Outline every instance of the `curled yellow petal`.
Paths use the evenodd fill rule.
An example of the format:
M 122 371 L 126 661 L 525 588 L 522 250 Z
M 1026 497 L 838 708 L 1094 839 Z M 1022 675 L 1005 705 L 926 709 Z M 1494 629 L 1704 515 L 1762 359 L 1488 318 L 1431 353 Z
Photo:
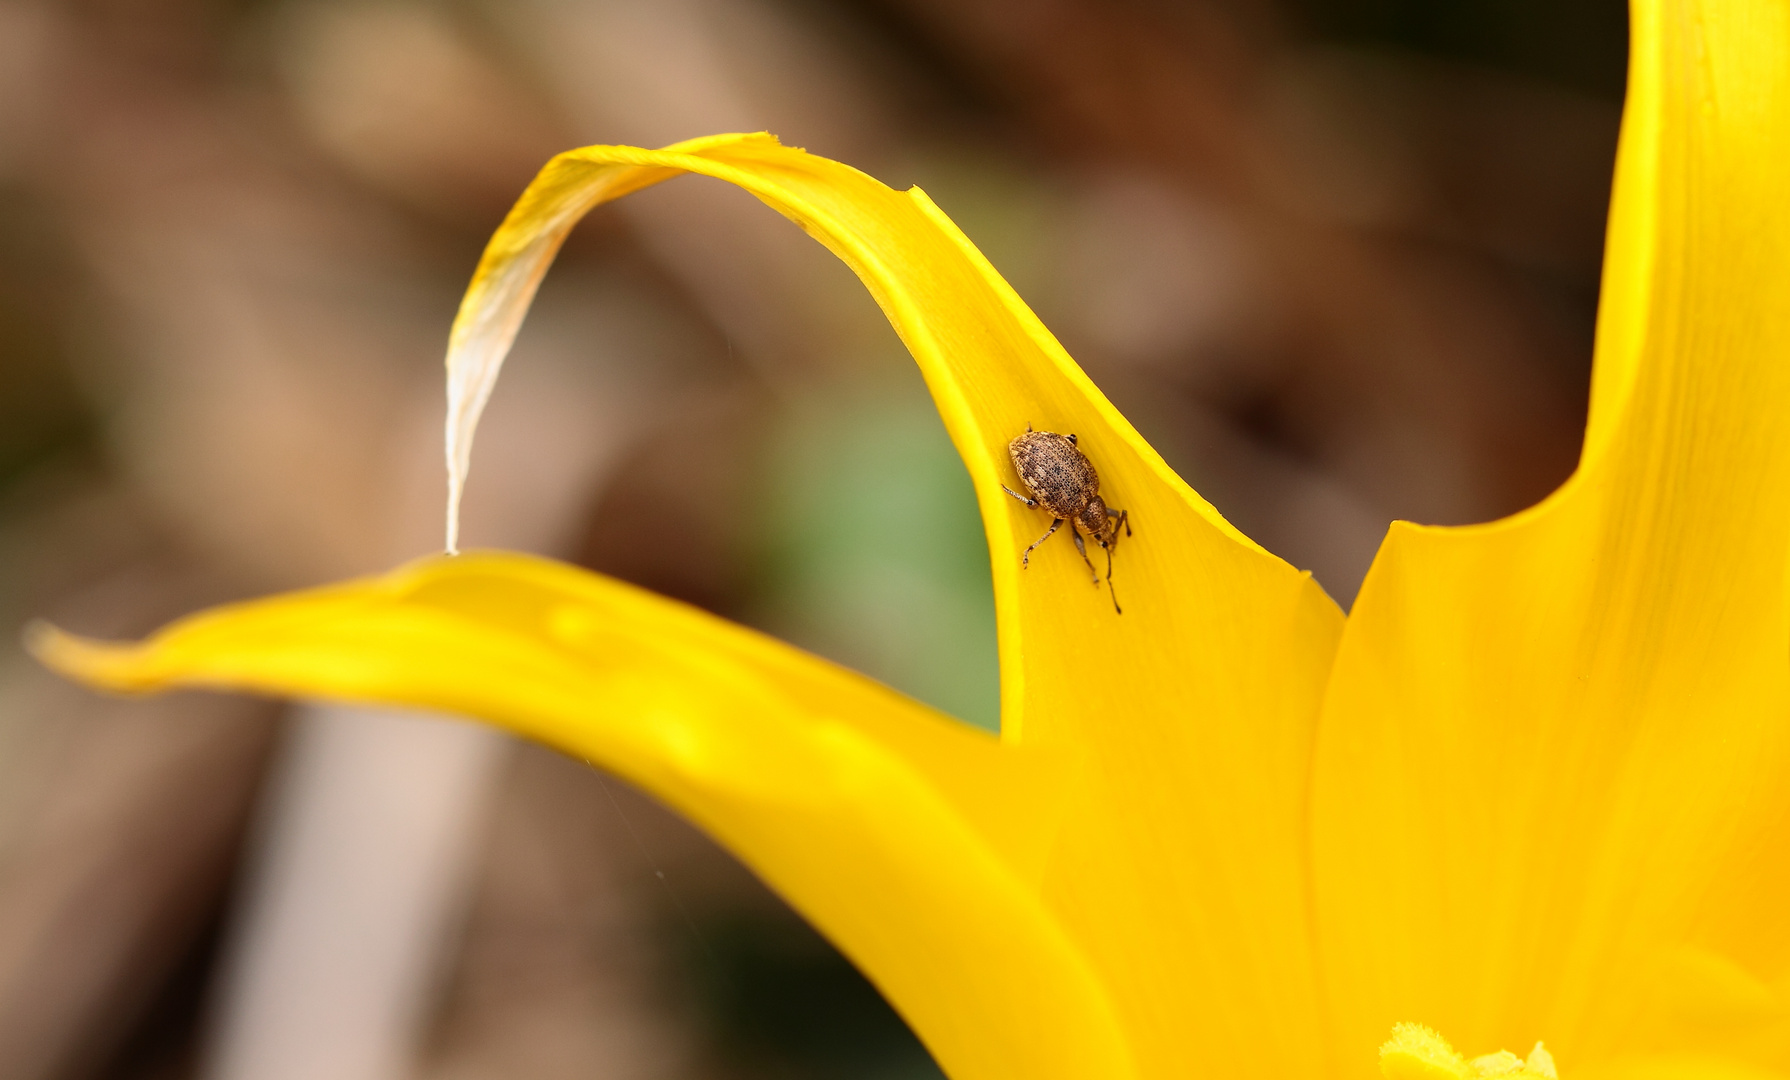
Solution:
M 1048 911 L 1088 959 L 1125 1021 L 1139 1068 L 1166 1076 L 1186 1066 L 1189 1042 L 1199 1045 L 1202 1067 L 1235 1075 L 1306 1075 L 1321 1067 L 1321 1044 L 1275 1034 L 1322 1027 L 1309 934 L 1305 797 L 1315 721 L 1343 615 L 1309 578 L 1244 537 L 1179 478 L 1111 406 L 971 243 L 920 190 L 897 191 L 856 170 L 757 135 L 727 135 L 656 150 L 599 145 L 563 153 L 543 169 L 492 240 L 456 322 L 449 355 L 451 461 L 464 467 L 475 417 L 538 282 L 572 221 L 603 201 L 685 172 L 736 184 L 805 229 L 856 272 L 912 352 L 973 481 L 989 537 L 1000 640 L 1003 743 L 1061 756 L 1068 779 L 1011 842 Z M 1118 616 L 1064 536 L 1038 549 L 1022 573 L 1020 554 L 1051 522 L 1005 495 L 1001 484 L 1016 484 L 1006 445 L 1029 426 L 1079 436 L 1110 506 L 1128 511 L 1135 535 L 1118 546 L 1115 576 L 1126 606 Z M 1031 992 L 1015 981 L 1015 1002 Z
M 454 324 L 447 361 L 449 382 L 448 453 L 453 505 L 467 472 L 477 420 L 539 283 L 572 225 L 597 205 L 686 172 L 737 184 L 806 230 L 857 272 L 917 361 L 975 484 L 989 530 L 1003 642 L 1004 733 L 1053 729 L 1130 681 L 1133 665 L 1102 667 L 1107 685 L 1073 686 L 1052 678 L 1036 693 L 1020 692 L 1024 680 L 1065 668 L 1066 654 L 1105 637 L 1119 640 L 1116 658 L 1189 618 L 1211 625 L 1210 665 L 1197 661 L 1182 679 L 1208 679 L 1234 691 L 1280 697 L 1282 684 L 1227 645 L 1241 631 L 1285 635 L 1281 611 L 1291 602 L 1328 629 L 1310 646 L 1276 650 L 1308 686 L 1321 679 L 1341 616 L 1309 580 L 1241 534 L 1178 477 L 1100 393 L 969 240 L 918 188 L 899 192 L 848 166 L 789 147 L 763 133 L 711 136 L 659 150 L 597 145 L 560 154 L 544 167 L 489 243 Z M 1089 595 L 1085 573 L 1067 548 L 1039 558 L 1021 587 L 1017 555 L 1050 521 L 1006 499 L 1000 484 L 1014 481 L 1005 446 L 1028 426 L 1076 433 L 1103 476 L 1103 493 L 1115 507 L 1129 509 L 1138 529 L 1120 554 L 1120 582 L 1141 595 L 1123 621 L 1098 621 L 1105 599 Z
M 382 577 L 222 608 L 173 624 L 141 645 L 104 644 L 40 629 L 31 644 L 42 661 L 75 678 L 130 693 L 194 686 L 430 707 L 488 719 L 616 772 L 660 796 L 729 846 L 867 970 L 954 1077 L 1077 1079 L 1132 1076 L 1129 1050 L 1100 981 L 1008 857 L 1008 838 L 1041 812 L 1045 790 L 1061 779 L 1036 758 L 1003 750 L 995 739 L 792 647 L 663 598 L 560 564 L 519 555 L 482 554 L 425 560 Z

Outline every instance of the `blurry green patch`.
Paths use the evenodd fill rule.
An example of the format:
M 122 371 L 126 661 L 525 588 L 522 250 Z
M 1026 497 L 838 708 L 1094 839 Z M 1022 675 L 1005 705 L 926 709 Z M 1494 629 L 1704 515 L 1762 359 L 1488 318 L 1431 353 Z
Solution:
M 869 981 L 810 927 L 792 914 L 781 918 L 769 913 L 758 917 L 741 915 L 702 926 L 703 949 L 692 959 L 699 1005 L 715 1052 L 744 1075 L 806 1080 L 942 1080 L 943 1076 L 924 1047 Z
M 766 556 L 754 621 L 793 643 L 846 664 L 968 722 L 996 731 L 999 723 L 998 660 L 988 552 L 972 485 L 912 364 L 904 364 L 899 374 L 864 377 L 805 400 L 789 409 L 772 446 L 761 531 Z

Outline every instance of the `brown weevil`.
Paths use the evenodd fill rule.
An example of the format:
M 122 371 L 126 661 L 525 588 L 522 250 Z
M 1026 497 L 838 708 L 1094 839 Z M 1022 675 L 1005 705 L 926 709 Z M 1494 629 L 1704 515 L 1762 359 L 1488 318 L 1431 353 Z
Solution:
M 1033 430 L 1028 423 L 1026 432 L 1011 440 L 1008 449 L 1011 460 L 1030 497 L 1003 485 L 1003 490 L 1029 507 L 1046 509 L 1055 518 L 1049 529 L 1022 554 L 1022 569 L 1029 566 L 1029 554 L 1068 521 L 1075 546 L 1089 567 L 1096 589 L 1101 581 L 1089 557 L 1081 534 L 1085 533 L 1107 552 L 1108 567 L 1106 579 L 1116 612 L 1123 614 L 1111 585 L 1113 552 L 1121 526 L 1131 536 L 1127 512 L 1110 509 L 1099 494 L 1099 478 L 1090 460 L 1078 449 L 1077 436 Z

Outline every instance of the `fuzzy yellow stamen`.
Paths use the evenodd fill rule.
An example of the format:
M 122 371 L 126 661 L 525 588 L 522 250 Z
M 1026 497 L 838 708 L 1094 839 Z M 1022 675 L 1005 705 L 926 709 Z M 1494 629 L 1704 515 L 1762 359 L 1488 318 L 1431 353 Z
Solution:
M 1420 1024 L 1404 1023 L 1394 1026 L 1391 1038 L 1382 1045 L 1380 1052 L 1381 1070 L 1385 1080 L 1485 1080 L 1496 1077 L 1512 1080 L 1558 1080 L 1553 1059 L 1541 1042 L 1537 1042 L 1526 1060 L 1506 1050 L 1467 1060 L 1434 1031 Z

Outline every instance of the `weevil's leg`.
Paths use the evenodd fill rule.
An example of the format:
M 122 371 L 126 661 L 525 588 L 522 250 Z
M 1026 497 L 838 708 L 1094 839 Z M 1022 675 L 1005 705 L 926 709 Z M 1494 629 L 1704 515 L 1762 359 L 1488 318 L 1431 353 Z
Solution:
M 1089 567 L 1093 584 L 1097 588 L 1101 580 L 1087 553 L 1084 541 L 1080 532 L 1072 528 L 1071 534 L 1077 549 Z
M 1035 498 L 1031 498 L 1021 494 L 1003 484 L 1001 486 L 1006 493 L 1030 507 L 1035 508 L 1038 504 Z
M 1117 521 L 1113 531 L 1115 536 L 1119 525 L 1123 526 L 1125 530 L 1125 535 L 1129 537 L 1132 533 L 1128 518 L 1128 511 L 1117 511 Z M 1111 507 L 1108 514 L 1112 513 Z
M 1028 567 L 1030 553 L 1057 531 L 1062 524 L 1064 519 L 1053 519 L 1053 523 L 1043 536 L 1028 547 L 1022 555 L 1022 570 Z

